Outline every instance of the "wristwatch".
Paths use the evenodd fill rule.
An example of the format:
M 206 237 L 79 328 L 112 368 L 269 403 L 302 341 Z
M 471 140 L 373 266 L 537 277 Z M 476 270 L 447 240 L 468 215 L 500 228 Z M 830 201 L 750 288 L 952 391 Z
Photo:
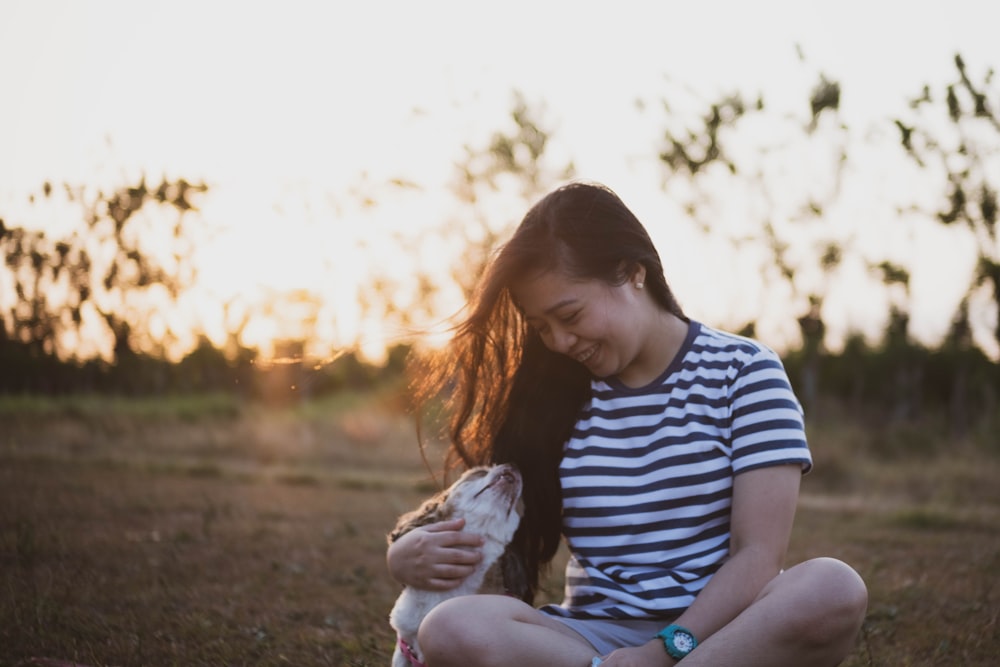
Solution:
M 679 625 L 673 624 L 658 632 L 656 636 L 663 641 L 665 650 L 670 656 L 678 661 L 687 656 L 698 644 L 697 640 L 691 631 Z

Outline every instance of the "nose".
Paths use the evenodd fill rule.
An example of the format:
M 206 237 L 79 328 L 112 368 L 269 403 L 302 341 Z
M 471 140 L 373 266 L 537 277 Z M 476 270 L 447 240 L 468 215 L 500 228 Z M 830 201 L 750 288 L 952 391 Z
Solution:
M 508 485 L 513 486 L 517 481 L 520 475 L 519 471 L 515 468 L 513 464 L 503 464 L 498 470 L 497 481 Z
M 563 354 L 568 354 L 572 350 L 578 339 L 578 337 L 570 331 L 559 328 L 553 328 L 550 333 L 550 342 L 549 347 L 554 351 Z

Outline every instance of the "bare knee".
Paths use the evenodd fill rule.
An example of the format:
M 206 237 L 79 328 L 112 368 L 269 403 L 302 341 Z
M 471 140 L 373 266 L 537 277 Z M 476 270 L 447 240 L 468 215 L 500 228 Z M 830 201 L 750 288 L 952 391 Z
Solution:
M 418 642 L 426 663 L 435 667 L 489 667 L 495 652 L 491 643 L 498 640 L 496 633 L 491 631 L 505 613 L 505 600 L 490 596 L 477 595 L 452 598 L 436 606 L 423 620 L 418 631 Z
M 817 646 L 854 642 L 863 622 L 868 602 L 867 587 L 858 573 L 844 562 L 831 558 L 820 558 L 803 563 L 797 567 L 802 568 L 799 574 L 807 585 L 801 589 L 804 597 L 800 605 L 800 612 L 793 616 L 794 631 L 798 640 Z
M 462 655 L 463 651 L 461 645 L 467 636 L 464 630 L 465 623 L 470 616 L 464 608 L 468 606 L 464 598 L 453 598 L 438 605 L 424 618 L 418 630 L 418 642 L 425 661 L 437 665 L 449 665 L 456 656 Z

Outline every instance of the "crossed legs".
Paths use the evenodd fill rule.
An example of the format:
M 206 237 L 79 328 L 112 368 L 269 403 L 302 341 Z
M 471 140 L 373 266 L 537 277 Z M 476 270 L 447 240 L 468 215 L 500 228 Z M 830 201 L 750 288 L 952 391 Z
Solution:
M 729 624 L 703 642 L 684 662 L 687 667 L 710 666 L 768 667 L 835 666 L 852 650 L 867 607 L 867 592 L 862 580 L 852 569 L 838 560 L 822 558 L 796 565 L 769 582 L 752 604 Z M 558 621 L 524 603 L 509 597 L 480 595 L 454 598 L 436 607 L 421 624 L 419 639 L 428 667 L 504 667 L 514 665 L 529 667 L 588 667 L 596 652 L 585 639 Z

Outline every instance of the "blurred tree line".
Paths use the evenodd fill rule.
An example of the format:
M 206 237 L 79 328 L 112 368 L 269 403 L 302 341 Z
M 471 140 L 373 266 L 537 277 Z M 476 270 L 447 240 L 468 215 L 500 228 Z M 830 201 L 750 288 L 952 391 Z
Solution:
M 737 248 L 761 250 L 760 280 L 795 309 L 801 345 L 785 354 L 785 362 L 803 404 L 814 411 L 825 398 L 834 398 L 858 414 L 865 412 L 897 420 L 915 420 L 928 408 L 944 408 L 953 434 L 964 435 L 975 420 L 1000 416 L 1000 368 L 973 339 L 973 314 L 993 323 L 993 343 L 1000 346 L 1000 239 L 997 234 L 997 203 L 1000 184 L 1000 92 L 991 69 L 977 82 L 960 55 L 954 56 L 955 78 L 937 89 L 928 85 L 908 103 L 906 113 L 892 120 L 899 148 L 932 186 L 930 197 L 913 186 L 915 201 L 897 210 L 899 225 L 931 219 L 973 239 L 975 267 L 940 345 L 934 350 L 916 342 L 910 330 L 912 302 L 910 268 L 881 248 L 877 257 L 860 248 L 841 224 L 845 171 L 850 168 L 854 132 L 841 115 L 841 83 L 820 73 L 799 113 L 772 114 L 763 96 L 749 101 L 737 93 L 707 104 L 707 109 L 693 124 L 667 123 L 658 157 L 665 167 L 668 191 L 680 176 L 683 187 L 673 189 L 689 213 L 709 232 L 718 234 L 711 221 L 719 214 L 719 202 L 740 195 L 739 213 L 747 218 L 728 240 Z M 825 348 L 828 326 L 823 309 L 848 257 L 859 257 L 890 296 L 882 339 L 872 345 L 859 333 L 850 335 L 842 350 L 835 353 Z M 754 336 L 757 322 L 751 318 L 742 332 Z M 804 180 L 807 186 L 791 188 L 787 184 Z M 764 136 L 757 144 L 746 137 Z
M 761 279 L 789 299 L 798 327 L 801 344 L 785 353 L 785 363 L 807 410 L 831 399 L 878 418 L 911 421 L 928 409 L 944 410 L 955 433 L 962 434 L 982 418 L 996 419 L 1000 389 L 1000 368 L 972 339 L 972 314 L 988 303 L 996 343 L 1000 345 L 1000 241 L 997 237 L 1000 135 L 1000 93 L 989 70 L 979 81 L 956 55 L 954 80 L 940 88 L 924 87 L 892 123 L 897 149 L 938 183 L 939 193 L 899 211 L 900 225 L 915 215 L 967 233 L 975 243 L 975 269 L 942 343 L 933 349 L 916 342 L 910 332 L 910 269 L 889 256 L 863 256 L 871 275 L 891 296 L 882 340 L 872 343 L 857 333 L 837 352 L 826 349 L 824 307 L 846 256 L 864 255 L 835 222 L 854 134 L 840 113 L 841 83 L 820 73 L 799 113 L 775 117 L 763 96 L 748 100 L 738 93 L 704 104 L 704 113 L 694 118 L 674 113 L 668 100 L 663 100 L 664 127 L 656 158 L 664 176 L 664 191 L 710 234 L 727 235 L 734 247 L 759 250 Z M 84 224 L 59 235 L 0 221 L 0 321 L 0 393 L 156 393 L 220 391 L 271 401 L 285 401 L 335 391 L 361 389 L 402 377 L 410 341 L 390 349 L 385 365 L 368 364 L 352 349 L 317 364 L 305 358 L 306 341 L 284 341 L 276 359 L 262 360 L 256 350 L 244 348 L 234 334 L 221 349 L 203 336 L 181 359 L 170 359 L 165 346 L 172 330 L 159 313 L 195 282 L 188 220 L 207 185 L 166 177 L 154 185 L 142 178 L 107 192 L 47 183 L 32 198 L 51 199 L 58 195 L 73 205 Z M 495 245 L 506 236 L 514 216 L 496 213 L 498 201 L 513 202 L 520 210 L 555 184 L 575 176 L 574 164 L 553 164 L 542 111 L 516 95 L 507 127 L 497 131 L 482 146 L 469 147 L 456 166 L 452 191 L 460 210 L 436 231 L 462 244 L 450 270 L 450 280 L 466 295 Z M 418 275 L 412 303 L 394 303 L 389 293 L 358 296 L 384 318 L 428 311 L 438 286 L 426 275 Z M 742 192 L 746 223 L 737 230 L 720 229 L 713 221 L 717 203 L 733 192 Z M 806 187 L 787 192 L 785 177 L 773 165 L 804 160 L 815 175 Z M 80 359 L 74 351 L 82 340 L 97 336 L 109 340 L 112 349 Z M 780 127 L 781 142 L 752 142 L 763 118 Z M 755 336 L 757 322 L 750 319 L 742 333 Z M 391 284 L 388 277 L 374 276 L 369 285 Z

